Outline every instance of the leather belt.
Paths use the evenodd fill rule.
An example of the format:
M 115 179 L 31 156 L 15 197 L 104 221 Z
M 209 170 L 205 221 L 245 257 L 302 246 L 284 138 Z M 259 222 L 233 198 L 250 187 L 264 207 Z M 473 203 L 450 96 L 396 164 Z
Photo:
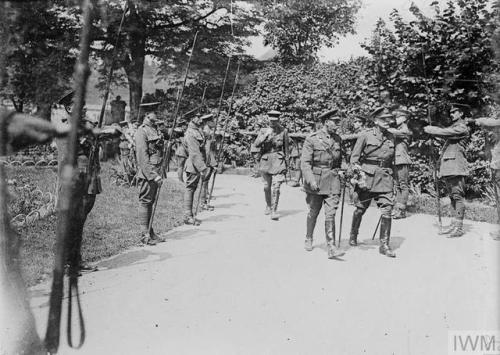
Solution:
M 391 166 L 391 161 L 380 160 L 370 159 L 366 159 L 362 161 L 362 164 L 374 165 L 379 167 L 383 167 L 386 168 Z

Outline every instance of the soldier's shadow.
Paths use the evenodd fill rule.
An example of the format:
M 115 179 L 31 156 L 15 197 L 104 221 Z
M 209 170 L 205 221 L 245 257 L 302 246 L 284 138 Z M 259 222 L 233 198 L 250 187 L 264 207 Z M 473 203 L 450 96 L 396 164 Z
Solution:
M 204 222 L 220 222 L 233 219 L 241 219 L 244 217 L 240 215 L 231 215 L 225 214 L 223 215 L 214 215 L 207 218 L 200 218 L 200 219 L 203 225 Z
M 105 270 L 116 269 L 129 266 L 133 264 L 137 264 L 142 262 L 151 256 L 158 257 L 153 260 L 159 262 L 170 258 L 173 256 L 169 253 L 165 252 L 153 252 L 152 250 L 142 249 L 140 250 L 136 250 L 117 255 L 117 256 L 107 260 L 102 261 L 96 264 L 97 268 L 101 270 Z
M 250 204 L 246 203 L 228 203 L 224 204 L 216 204 L 213 206 L 217 209 L 227 208 L 231 208 L 237 206 L 247 206 Z
M 219 194 L 214 195 L 215 198 L 212 199 L 216 200 L 222 198 L 238 196 L 245 196 L 243 195 L 245 194 L 241 193 L 233 192 L 235 193 L 223 194 L 219 195 Z
M 303 210 L 282 210 L 277 212 L 279 213 L 281 218 L 297 214 L 303 212 Z
M 345 257 L 347 248 L 344 247 L 340 247 L 339 250 L 339 256 L 336 257 L 330 260 L 344 261 L 345 263 L 344 255 Z M 317 248 L 323 250 L 327 255 L 327 247 L 325 242 L 321 244 L 314 246 L 315 250 Z
M 354 248 L 358 248 L 361 250 L 371 250 L 379 247 L 380 245 L 380 241 L 378 235 L 372 240 L 371 238 L 362 240 L 358 240 L 358 246 Z M 404 242 L 405 238 L 397 236 L 392 236 L 391 235 L 389 244 L 392 250 L 394 250 L 399 249 Z

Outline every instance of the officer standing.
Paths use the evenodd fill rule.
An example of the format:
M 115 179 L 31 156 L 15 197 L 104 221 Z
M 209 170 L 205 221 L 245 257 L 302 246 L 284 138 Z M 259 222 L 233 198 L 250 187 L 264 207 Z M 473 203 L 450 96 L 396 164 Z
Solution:
M 499 219 L 497 223 L 497 228 L 500 223 L 500 205 L 499 201 L 500 189 L 500 119 L 486 118 L 479 118 L 474 122 L 489 132 L 488 133 L 485 146 L 488 150 L 488 154 L 491 159 L 490 166 L 492 178 L 492 186 L 495 192 L 496 205 L 497 211 L 499 215 Z M 500 238 L 500 227 L 495 232 L 489 233 L 493 238 L 499 240 Z
M 201 197 L 202 202 L 201 207 L 202 210 L 213 211 L 214 207 L 211 205 L 209 205 L 208 196 L 209 182 L 212 175 L 217 167 L 217 147 L 216 130 L 215 123 L 212 118 L 206 121 L 206 122 L 203 128 L 203 132 L 206 140 L 204 150 L 205 148 L 205 153 L 208 171 L 205 176 L 203 180 L 202 186 Z
M 165 242 L 164 238 L 157 235 L 149 226 L 152 214 L 152 209 L 156 198 L 157 192 L 162 183 L 161 170 L 161 156 L 163 145 L 163 141 L 157 128 L 158 120 L 155 113 L 151 112 L 145 115 L 142 125 L 138 129 L 135 135 L 136 155 L 138 174 L 139 196 L 140 208 L 139 215 L 140 223 L 142 227 L 141 242 L 148 245 L 155 245 L 159 242 Z
M 207 164 L 207 160 L 205 148 L 206 138 L 203 132 L 204 123 L 212 119 L 213 115 L 209 114 L 207 115 L 194 117 L 189 124 L 184 136 L 184 141 L 186 145 L 188 153 L 188 158 L 185 163 L 186 179 L 186 190 L 184 198 L 184 204 L 185 210 L 184 223 L 191 225 L 199 225 L 200 221 L 196 219 L 193 212 L 194 195 L 198 185 L 200 178 L 204 181 L 209 177 L 210 170 Z
M 394 156 L 394 143 L 388 129 L 394 122 L 394 118 L 386 108 L 381 107 L 375 110 L 372 114 L 375 123 L 374 127 L 362 133 L 354 146 L 350 160 L 351 165 L 349 170 L 360 169 L 365 177 L 365 181 L 355 187 L 354 195 L 355 209 L 353 216 L 349 242 L 350 246 L 356 246 L 358 233 L 362 217 L 374 199 L 381 210 L 380 233 L 380 253 L 389 257 L 395 257 L 395 253 L 391 250 L 389 243 L 392 220 L 391 214 L 393 203 L 393 184 L 392 167 Z
M 277 211 L 279 201 L 281 184 L 285 181 L 285 177 L 289 155 L 289 139 L 287 130 L 279 123 L 280 111 L 268 111 L 269 127 L 261 129 L 253 145 L 260 150 L 260 156 L 259 169 L 262 175 L 263 180 L 266 206 L 265 213 L 267 215 L 271 214 L 271 219 L 278 220 L 280 216 Z
M 393 214 L 393 219 L 399 219 L 406 218 L 406 211 L 409 194 L 409 170 L 412 162 L 408 150 L 411 133 L 407 125 L 407 121 L 409 117 L 409 113 L 407 110 L 399 109 L 394 112 L 396 121 L 396 128 L 389 128 L 388 131 L 394 136 L 395 150 L 394 172 L 396 188 L 396 196 L 395 211 Z
M 333 258 L 340 255 L 335 240 L 335 214 L 340 201 L 341 185 L 339 171 L 341 167 L 342 153 L 341 147 L 342 143 L 340 136 L 337 133 L 340 117 L 336 115 L 337 110 L 331 110 L 319 116 L 319 119 L 323 125 L 322 128 L 308 136 L 305 141 L 302 149 L 301 164 L 304 180 L 304 190 L 306 193 L 306 200 L 309 210 L 306 223 L 307 229 L 305 243 L 305 248 L 308 252 L 313 250 L 313 234 L 317 218 L 322 207 L 324 205 L 325 219 L 325 234 L 327 245 L 328 258 Z
M 449 234 L 450 237 L 459 237 L 464 234 L 463 227 L 463 221 L 465 213 L 465 178 L 468 174 L 468 163 L 465 154 L 466 141 L 469 136 L 469 130 L 463 118 L 463 113 L 459 107 L 455 105 L 450 109 L 450 125 L 445 128 L 430 125 L 424 127 L 424 131 L 429 134 L 438 137 L 444 138 L 445 142 L 440 157 L 439 176 L 444 179 L 447 191 L 450 197 L 452 210 L 454 218 L 449 226 L 443 228 L 438 234 Z

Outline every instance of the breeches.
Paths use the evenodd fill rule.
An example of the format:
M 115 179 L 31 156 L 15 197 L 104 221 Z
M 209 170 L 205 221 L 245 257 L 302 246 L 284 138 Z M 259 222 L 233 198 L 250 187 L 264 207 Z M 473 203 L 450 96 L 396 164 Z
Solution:
M 359 213 L 363 214 L 367 210 L 371 203 L 373 199 L 377 202 L 377 206 L 381 209 L 381 215 L 385 217 L 391 217 L 391 215 L 393 204 L 393 193 L 391 192 L 378 193 L 367 191 L 362 190 L 355 188 L 353 196 L 354 200 L 354 204 Z
M 306 198 L 306 202 L 309 208 L 308 217 L 315 219 L 317 218 L 321 209 L 324 205 L 325 220 L 334 220 L 335 216 L 340 200 L 340 194 L 327 195 L 323 195 L 313 194 L 307 193 Z

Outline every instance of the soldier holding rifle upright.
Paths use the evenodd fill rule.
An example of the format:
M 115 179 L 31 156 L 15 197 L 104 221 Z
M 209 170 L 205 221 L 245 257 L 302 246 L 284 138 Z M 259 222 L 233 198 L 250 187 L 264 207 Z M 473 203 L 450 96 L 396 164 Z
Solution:
M 463 227 L 463 223 L 465 212 L 465 178 L 468 174 L 468 165 L 465 153 L 465 145 L 469 135 L 469 130 L 463 118 L 464 114 L 458 105 L 453 105 L 450 110 L 450 117 L 449 126 L 445 128 L 430 125 L 425 127 L 424 130 L 428 134 L 445 139 L 445 143 L 442 149 L 440 157 L 439 176 L 445 181 L 447 192 L 450 196 L 453 218 L 451 224 L 438 232 L 441 234 L 447 234 L 451 237 L 459 237 L 464 234 Z
M 165 241 L 165 239 L 156 234 L 153 230 L 149 228 L 154 203 L 157 195 L 157 191 L 160 187 L 162 183 L 161 168 L 161 155 L 163 147 L 163 140 L 157 126 L 159 121 L 155 113 L 151 112 L 145 115 L 143 123 L 137 131 L 135 136 L 138 171 L 139 198 L 140 206 L 139 214 L 140 222 L 142 227 L 141 242 L 148 245 L 155 245 L 159 242 Z
M 380 243 L 379 252 L 389 257 L 396 257 L 389 245 L 392 220 L 391 214 L 393 205 L 393 183 L 392 168 L 394 157 L 394 145 L 393 138 L 388 130 L 395 120 L 392 115 L 386 108 L 382 107 L 375 110 L 371 115 L 375 123 L 374 127 L 362 133 L 355 143 L 350 160 L 350 172 L 361 169 L 366 180 L 355 185 L 354 200 L 356 209 L 353 214 L 349 245 L 353 246 L 357 245 L 358 232 L 362 218 L 371 203 L 372 199 L 376 200 L 378 206 L 381 210 L 380 233 Z
M 285 180 L 285 176 L 287 169 L 287 164 L 289 157 L 288 147 L 289 145 L 289 139 L 287 130 L 279 124 L 280 111 L 268 111 L 269 127 L 261 129 L 253 145 L 256 148 L 260 149 L 260 156 L 259 169 L 263 177 L 266 207 L 265 212 L 266 215 L 271 215 L 271 219 L 278 220 L 280 216 L 277 211 L 280 194 L 280 186 Z
M 337 132 L 340 118 L 337 114 L 337 110 L 330 110 L 319 116 L 322 126 L 319 130 L 309 135 L 306 139 L 302 148 L 301 167 L 304 179 L 304 189 L 306 193 L 306 200 L 309 210 L 306 223 L 307 229 L 305 243 L 305 248 L 308 252 L 313 250 L 313 233 L 320 210 L 324 205 L 325 221 L 325 234 L 327 245 L 328 258 L 332 259 L 340 255 L 336 245 L 335 226 L 335 216 L 341 197 L 341 185 L 339 169 L 341 168 L 342 152 L 342 141 Z

